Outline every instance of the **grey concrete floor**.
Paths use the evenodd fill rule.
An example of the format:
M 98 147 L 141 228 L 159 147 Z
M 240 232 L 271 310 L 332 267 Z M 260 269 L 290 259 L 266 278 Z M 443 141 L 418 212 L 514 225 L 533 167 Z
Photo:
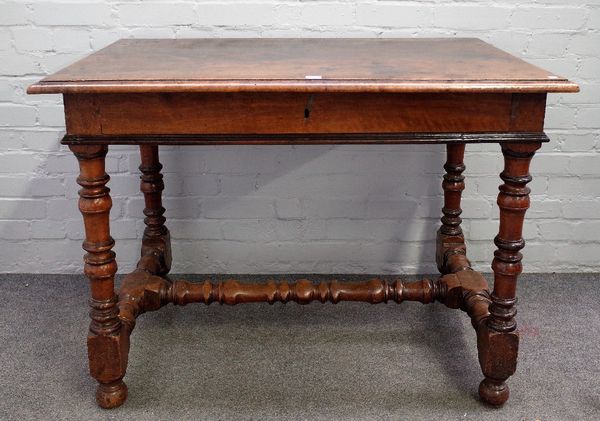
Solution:
M 169 306 L 140 318 L 133 336 L 128 371 L 129 398 L 123 407 L 109 411 L 96 408 L 93 397 L 96 383 L 87 375 L 85 340 L 87 325 L 87 281 L 80 275 L 0 275 L 0 284 L 4 295 L 0 309 L 0 420 L 101 420 L 105 419 L 166 420 L 422 420 L 599 420 L 600 412 L 600 274 L 550 274 L 522 275 L 518 319 L 522 335 L 518 372 L 510 381 L 511 399 L 501 410 L 487 407 L 476 398 L 477 387 L 482 377 L 477 360 L 475 335 L 465 314 L 438 304 L 424 306 L 417 303 L 375 305 L 356 303 L 296 305 L 258 304 L 232 307 L 193 305 L 183 308 Z

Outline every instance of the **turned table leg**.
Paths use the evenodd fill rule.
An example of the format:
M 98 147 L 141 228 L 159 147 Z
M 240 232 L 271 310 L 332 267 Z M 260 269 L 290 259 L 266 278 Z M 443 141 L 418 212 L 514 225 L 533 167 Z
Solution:
M 466 248 L 463 233 L 460 225 L 462 221 L 460 217 L 461 211 L 461 196 L 465 186 L 463 172 L 465 168 L 464 161 L 465 144 L 446 144 L 446 151 L 447 159 L 444 167 L 446 171 L 442 185 L 444 193 L 444 206 L 442 210 L 443 215 L 441 219 L 442 225 L 438 231 L 437 238 L 436 263 L 441 274 L 453 273 L 470 268 L 470 263 L 466 257 Z
M 541 144 L 536 142 L 528 144 L 502 144 L 502 150 L 504 157 L 504 169 L 500 176 L 503 181 L 497 201 L 500 211 L 500 220 L 499 233 L 494 241 L 498 249 L 495 251 L 492 266 L 494 274 L 494 284 L 487 322 L 482 324 L 478 330 L 478 341 L 479 359 L 485 379 L 480 383 L 479 394 L 483 400 L 493 405 L 502 405 L 509 398 L 509 389 L 505 382 L 516 370 L 519 337 L 516 328 L 516 289 L 518 276 L 522 271 L 522 255 L 520 251 L 525 245 L 522 235 L 524 216 L 530 204 L 529 194 L 530 190 L 526 185 L 532 180 L 529 171 L 530 161 Z
M 86 250 L 84 271 L 90 281 L 91 290 L 90 307 L 91 322 L 87 341 L 90 373 L 99 383 L 96 394 L 97 404 L 105 408 L 111 408 L 121 405 L 127 397 L 127 388 L 122 379 L 125 374 L 129 344 L 126 329 L 118 317 L 117 298 L 114 289 L 114 276 L 117 270 L 113 249 L 114 241 L 110 235 L 109 224 L 109 214 L 112 204 L 107 185 L 109 178 L 105 171 L 105 157 L 107 153 L 107 147 L 98 145 L 73 145 L 69 147 L 78 159 L 80 172 L 77 182 L 81 186 L 79 208 L 83 216 L 85 231 L 85 240 L 82 247 Z
M 166 220 L 164 216 L 165 209 L 162 205 L 162 193 L 164 189 L 163 176 L 160 172 L 162 167 L 159 161 L 158 145 L 140 145 L 141 163 L 139 168 L 142 174 L 140 188 L 144 195 L 145 203 L 144 213 L 146 217 L 144 221 L 146 225 L 142 241 L 141 259 L 137 267 L 155 275 L 164 276 L 170 271 L 172 259 L 171 255 L 170 234 L 165 225 Z

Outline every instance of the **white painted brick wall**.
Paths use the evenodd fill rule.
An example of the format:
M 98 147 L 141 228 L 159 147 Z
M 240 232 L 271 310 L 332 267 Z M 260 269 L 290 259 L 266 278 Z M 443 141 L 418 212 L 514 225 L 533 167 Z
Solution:
M 526 271 L 600 271 L 600 0 L 554 0 L 302 1 L 298 0 L 198 1 L 99 1 L 0 1 L 0 270 L 7 272 L 81 272 L 82 223 L 77 207 L 76 162 L 69 151 L 58 143 L 64 123 L 60 96 L 26 96 L 25 86 L 122 37 L 376 37 L 475 36 L 581 84 L 580 94 L 550 95 L 546 130 L 552 139 L 533 161 L 532 204 L 524 235 L 528 243 L 524 252 Z M 393 273 L 434 272 L 434 234 L 439 224 L 441 201 L 440 182 L 444 157 L 442 146 L 292 146 L 163 148 L 167 214 L 173 238 L 176 272 L 228 272 L 232 273 L 321 272 Z M 478 269 L 489 270 L 498 215 L 495 203 L 502 161 L 496 145 L 475 145 L 467 147 L 464 225 L 472 259 Z M 120 270 L 131 270 L 136 261 L 141 233 L 143 200 L 138 192 L 138 155 L 133 148 L 112 147 L 107 161 L 114 201 L 111 217 Z

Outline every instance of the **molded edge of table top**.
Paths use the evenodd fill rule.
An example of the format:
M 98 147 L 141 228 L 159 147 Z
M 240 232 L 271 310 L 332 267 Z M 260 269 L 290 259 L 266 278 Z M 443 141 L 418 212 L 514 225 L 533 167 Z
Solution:
M 523 81 L 509 86 L 503 81 L 477 82 L 471 83 L 466 81 L 456 82 L 441 81 L 431 82 L 414 82 L 380 81 L 376 83 L 360 80 L 324 80 L 316 82 L 307 82 L 291 80 L 243 80 L 217 81 L 210 80 L 198 81 L 133 81 L 125 83 L 105 82 L 47 82 L 41 81 L 28 87 L 27 94 L 80 94 L 123 93 L 175 93 L 180 92 L 191 93 L 214 92 L 287 92 L 310 93 L 349 93 L 353 92 L 376 93 L 433 93 L 437 92 L 460 93 L 575 93 L 579 92 L 579 86 L 565 79 L 545 83 L 538 81 Z
M 331 92 L 414 93 L 457 92 L 537 93 L 578 92 L 579 86 L 563 77 L 545 71 L 478 39 L 444 38 L 437 39 L 419 38 L 305 39 L 244 38 L 240 39 L 178 39 L 174 40 L 122 39 L 92 54 L 28 87 L 27 94 L 155 93 L 164 92 L 293 92 L 308 93 Z M 293 72 L 304 65 L 312 69 L 326 69 L 331 73 L 320 78 L 300 77 Z M 383 62 L 375 64 L 371 62 L 372 50 L 376 51 Z M 231 59 L 221 53 L 228 50 L 245 57 Z M 356 57 L 349 57 L 343 47 L 354 47 Z M 239 68 L 244 71 L 242 76 L 235 66 L 237 60 L 243 63 Z M 453 68 L 448 71 L 443 69 L 446 62 Z M 202 68 L 203 61 L 209 63 L 208 70 Z M 263 70 L 269 64 L 276 68 Z M 395 78 L 396 68 L 402 69 Z

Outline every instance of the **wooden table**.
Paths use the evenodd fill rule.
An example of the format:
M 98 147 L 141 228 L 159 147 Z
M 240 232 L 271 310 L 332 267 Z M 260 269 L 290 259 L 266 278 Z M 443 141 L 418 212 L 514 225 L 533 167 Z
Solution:
M 98 404 L 106 409 L 122 405 L 128 393 L 123 380 L 127 364 L 130 336 L 139 315 L 171 303 L 181 306 L 191 302 L 231 304 L 258 302 L 364 301 L 371 303 L 414 301 L 429 303 L 436 301 L 469 314 L 477 334 L 479 360 L 484 376 L 478 391 L 483 400 L 493 405 L 502 405 L 510 395 L 505 380 L 515 372 L 519 339 L 515 323 L 517 277 L 521 273 L 522 225 L 529 202 L 529 164 L 535 152 L 547 138 L 543 131 L 547 92 L 578 92 L 578 86 L 475 39 L 190 39 L 182 40 L 122 40 L 29 87 L 28 94 L 63 94 L 67 131 L 62 143 L 69 146 L 79 161 L 80 208 L 85 226 L 85 272 L 91 283 L 91 323 L 87 341 L 91 375 L 99 382 L 96 397 Z M 366 283 L 332 282 L 317 284 L 305 279 L 296 283 L 243 284 L 236 281 L 192 283 L 168 278 L 171 263 L 170 240 L 160 196 L 164 188 L 157 145 L 272 144 L 356 144 L 445 143 L 447 159 L 443 181 L 444 201 L 442 223 L 437 236 L 437 264 L 442 277 L 415 282 L 372 280 Z M 466 143 L 500 143 L 505 164 L 498 199 L 500 223 L 493 263 L 494 287 L 491 294 L 485 279 L 469 265 L 461 224 L 461 193 L 465 187 L 463 158 Z M 117 269 L 109 227 L 110 196 L 104 164 L 109 144 L 136 144 L 141 152 L 141 187 L 145 200 L 145 229 L 138 268 L 126 277 L 117 296 L 113 286 Z

